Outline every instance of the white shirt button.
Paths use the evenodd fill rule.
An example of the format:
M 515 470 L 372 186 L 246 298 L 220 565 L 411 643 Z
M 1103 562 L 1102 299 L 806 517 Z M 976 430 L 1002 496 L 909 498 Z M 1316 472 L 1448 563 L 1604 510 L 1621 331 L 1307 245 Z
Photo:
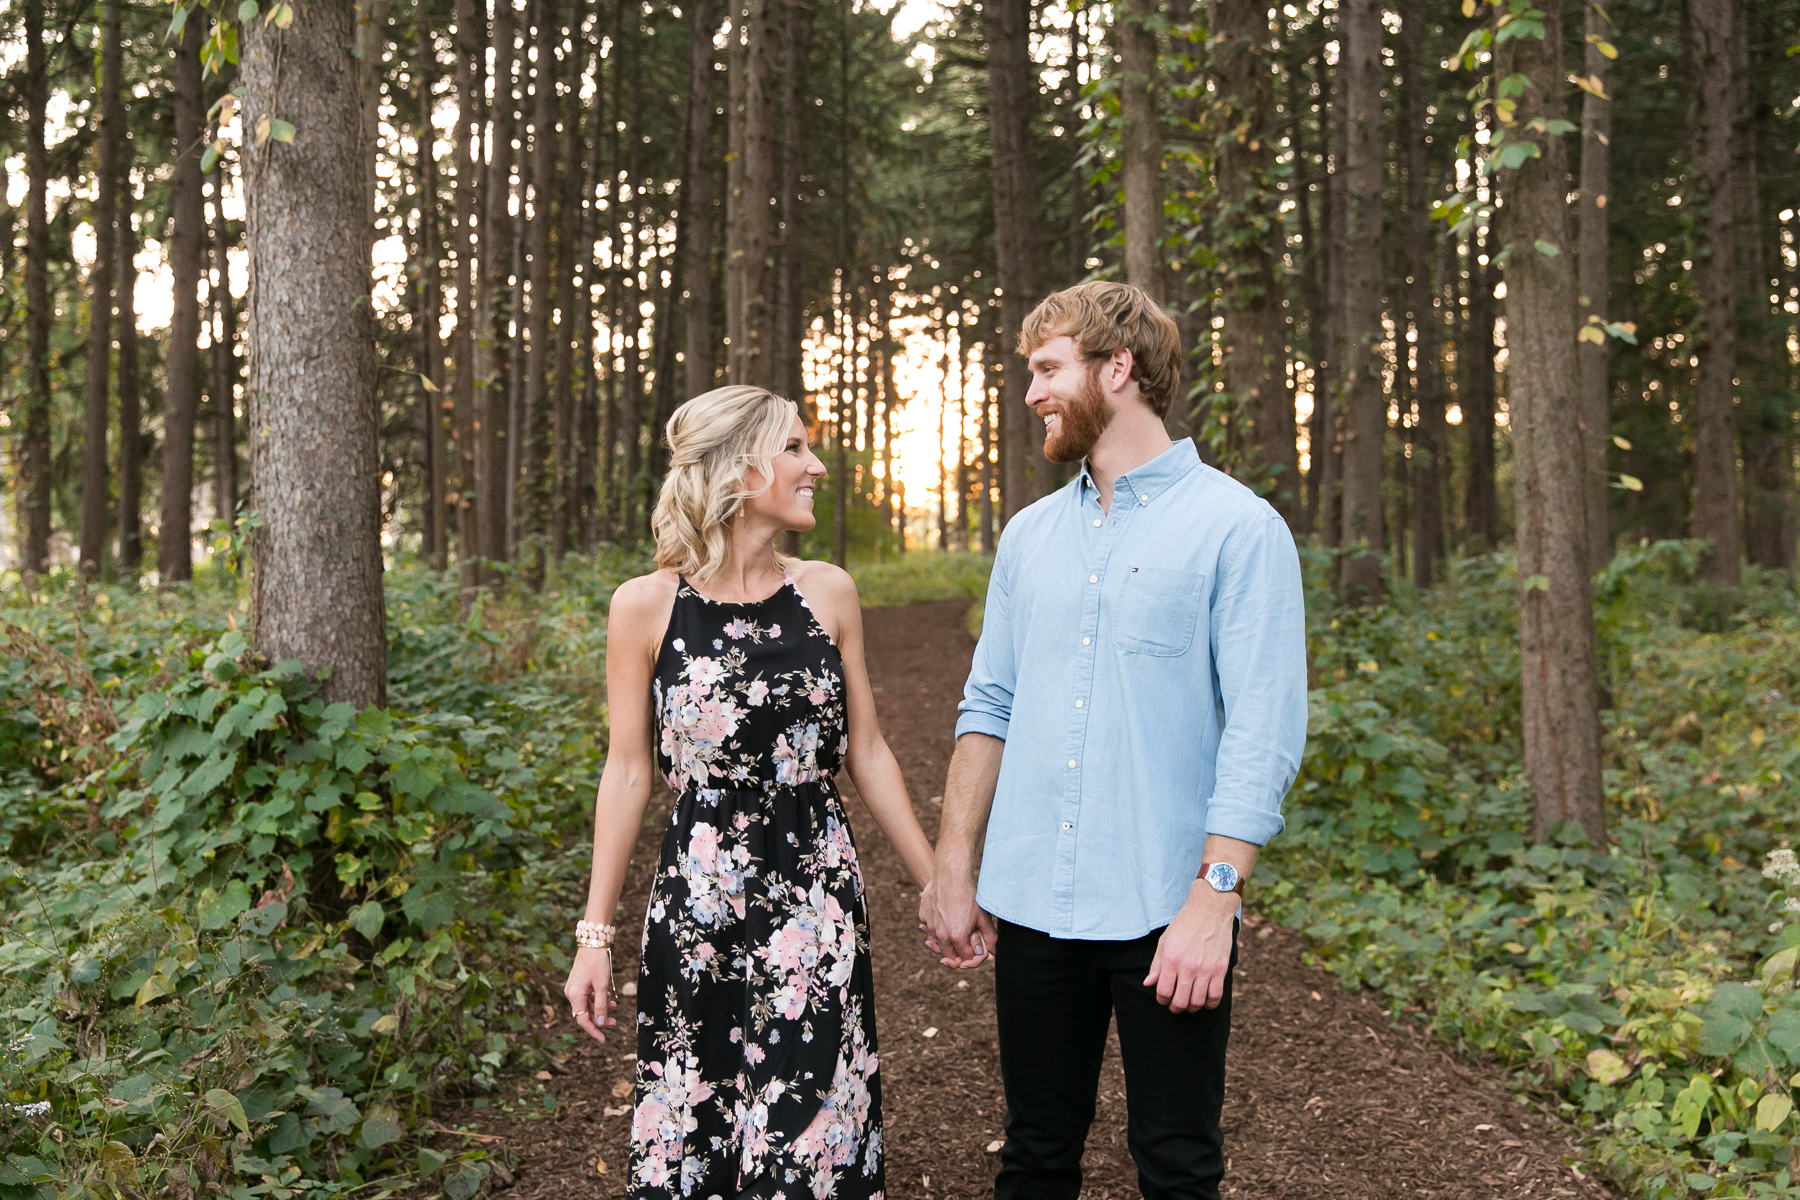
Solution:
M 1101 526 L 1103 522 L 1101 518 L 1096 518 L 1093 522 L 1093 526 L 1097 528 Z
M 1084 699 L 1077 699 L 1075 702 L 1075 707 L 1080 708 L 1084 707 Z
M 1090 584 L 1097 583 L 1098 581 L 1098 575 L 1090 575 L 1089 580 Z
M 1074 769 L 1077 765 L 1077 760 L 1073 759 L 1069 759 L 1067 764 L 1070 769 Z
M 1148 504 L 1149 496 L 1140 496 L 1139 503 L 1142 504 Z
M 1082 644 L 1085 646 L 1091 644 L 1091 637 L 1084 637 L 1082 640 Z
M 1061 828 L 1066 831 L 1072 829 L 1072 824 L 1068 822 L 1062 822 Z

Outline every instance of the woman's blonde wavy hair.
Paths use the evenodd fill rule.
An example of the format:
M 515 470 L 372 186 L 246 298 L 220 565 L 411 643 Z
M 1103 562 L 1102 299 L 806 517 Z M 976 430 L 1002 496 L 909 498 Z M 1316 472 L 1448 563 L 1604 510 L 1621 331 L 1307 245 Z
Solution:
M 754 466 L 765 480 L 764 489 L 773 483 L 773 460 L 782 452 L 797 409 L 794 403 L 756 386 L 727 386 L 694 397 L 677 408 L 664 427 L 670 452 L 669 466 L 651 520 L 657 568 L 673 570 L 703 582 L 723 566 L 729 547 L 729 526 L 744 500 L 760 492 L 745 489 L 745 477 Z

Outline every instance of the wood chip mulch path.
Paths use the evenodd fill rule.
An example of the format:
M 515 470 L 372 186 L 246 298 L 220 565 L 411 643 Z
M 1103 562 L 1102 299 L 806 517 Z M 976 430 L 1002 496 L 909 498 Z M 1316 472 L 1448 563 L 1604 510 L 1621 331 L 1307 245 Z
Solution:
M 1387 1200 L 1391 1198 L 1616 1197 L 1619 1193 L 1591 1176 L 1569 1128 L 1513 1100 L 1499 1067 L 1457 1061 L 1326 974 L 1301 963 L 1299 940 L 1252 913 L 1247 918 L 1237 975 L 1224 1122 L 1229 1163 L 1223 1195 L 1268 1200 Z M 958 973 L 940 967 L 918 941 L 917 890 L 860 803 L 852 804 L 872 919 L 890 1198 L 991 1196 L 1003 1119 L 990 971 Z M 464 1106 L 440 1110 L 441 1123 L 468 1132 L 438 1139 L 444 1150 L 480 1134 L 509 1164 L 491 1184 L 510 1200 L 625 1196 L 634 1017 L 628 1001 L 617 1015 L 625 1035 L 600 1046 L 585 1040 L 547 1085 L 557 1098 L 556 1110 L 530 1121 Z M 955 714 L 973 645 L 963 627 L 965 601 L 866 611 L 869 664 L 885 736 L 900 762 L 928 835 L 935 833 Z M 1110 1041 L 1096 1120 L 1084 1156 L 1084 1199 L 1119 1200 L 1139 1195 L 1125 1137 L 1126 1107 L 1116 1037 Z M 648 824 L 633 864 L 622 929 L 641 926 L 648 879 L 666 810 L 663 803 Z M 547 1041 L 570 1029 L 561 1012 L 545 1009 Z M 619 981 L 635 978 L 634 935 L 619 962 Z

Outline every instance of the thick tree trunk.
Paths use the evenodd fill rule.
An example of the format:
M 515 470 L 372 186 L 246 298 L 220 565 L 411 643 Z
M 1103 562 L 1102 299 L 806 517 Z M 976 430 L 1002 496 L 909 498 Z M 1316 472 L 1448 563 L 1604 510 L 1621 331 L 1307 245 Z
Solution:
M 1161 174 L 1163 144 L 1158 111 L 1157 37 L 1147 23 L 1156 17 L 1156 0 L 1126 0 L 1114 29 L 1117 42 L 1122 138 L 1126 279 L 1161 303 L 1166 297 L 1166 256 L 1163 250 L 1163 190 Z
M 775 389 L 800 405 L 803 417 L 810 417 L 811 404 L 805 393 L 803 362 L 806 258 L 808 246 L 804 228 L 808 202 L 802 193 L 803 137 L 807 122 L 808 73 L 816 11 L 814 0 L 786 0 L 785 67 L 783 82 L 779 252 L 775 294 Z
M 606 126 L 604 96 L 604 64 L 599 54 L 600 24 L 597 17 L 582 34 L 582 45 L 589 56 L 594 109 L 591 123 L 591 139 L 587 141 L 577 248 L 580 256 L 580 283 L 576 300 L 577 352 L 583 382 L 576 423 L 578 442 L 572 487 L 575 495 L 574 515 L 581 549 L 591 552 L 598 543 L 598 518 L 597 470 L 600 451 L 599 406 L 599 366 L 596 361 L 593 291 L 598 278 L 599 262 L 596 250 L 597 188 L 603 142 L 602 131 Z
M 1297 525 L 1301 510 L 1294 410 L 1286 382 L 1285 321 L 1279 268 L 1284 252 L 1279 195 L 1274 188 L 1275 106 L 1266 47 L 1269 41 L 1267 6 L 1260 0 L 1214 0 L 1212 7 L 1212 61 L 1219 100 L 1230 109 L 1222 117 L 1234 134 L 1220 139 L 1217 168 L 1218 204 L 1215 239 L 1222 255 L 1224 380 L 1234 411 L 1249 423 L 1246 470 L 1289 524 Z
M 239 495 L 235 403 L 239 372 L 236 350 L 236 315 L 231 292 L 228 227 L 223 208 L 223 194 L 229 172 L 228 158 L 220 156 L 213 182 L 213 249 L 217 282 L 211 296 L 218 319 L 209 356 L 213 383 L 211 423 L 215 518 L 230 523 L 235 519 Z
M 143 459 L 139 351 L 135 304 L 137 238 L 133 224 L 135 201 L 128 163 L 121 172 L 121 203 L 118 222 L 119 259 L 117 293 L 118 329 L 119 456 L 117 526 L 118 562 L 121 575 L 135 576 L 142 564 L 141 516 Z
M 1346 0 L 1340 20 L 1340 87 L 1344 89 L 1348 116 L 1345 170 L 1345 236 L 1343 244 L 1344 347 L 1340 391 L 1344 406 L 1344 429 L 1341 538 L 1346 549 L 1366 543 L 1366 549 L 1345 555 L 1340 583 L 1346 600 L 1367 604 L 1381 594 L 1383 537 L 1381 503 L 1383 448 L 1387 427 L 1387 404 L 1382 388 L 1378 348 L 1382 337 L 1382 168 L 1384 147 L 1381 91 L 1382 7 L 1378 0 Z
M 1582 102 L 1578 245 L 1578 319 L 1584 327 L 1595 317 L 1605 320 L 1608 315 L 1608 222 L 1607 195 L 1610 165 L 1611 102 L 1587 91 Z M 1585 457 L 1587 462 L 1586 504 L 1591 571 L 1599 572 L 1611 558 L 1612 546 L 1609 517 L 1608 453 L 1610 438 L 1608 361 L 1609 353 L 1605 338 L 1591 335 L 1577 347 Z M 1605 0 L 1588 0 L 1584 29 L 1589 39 L 1611 39 Z M 1610 61 L 1591 40 L 1585 48 L 1583 70 L 1605 88 L 1610 76 Z
M 1739 133 L 1733 173 L 1739 262 L 1746 281 L 1740 317 L 1742 332 L 1739 378 L 1743 384 L 1739 428 L 1744 464 L 1744 551 L 1749 561 L 1765 568 L 1788 571 L 1794 566 L 1793 486 L 1794 480 L 1791 400 L 1774 357 L 1785 350 L 1790 327 L 1778 300 L 1772 302 L 1772 291 L 1786 297 L 1779 248 L 1779 231 L 1772 230 L 1762 205 L 1762 164 L 1781 160 L 1772 139 L 1778 136 L 1774 107 L 1766 94 L 1769 79 L 1768 60 L 1754 63 L 1747 19 L 1736 22 L 1733 51 Z M 1781 55 L 1786 48 L 1760 37 L 1755 48 L 1764 55 Z
M 103 21 L 102 75 L 95 109 L 100 113 L 96 155 L 96 197 L 90 214 L 96 253 L 88 281 L 91 305 L 84 374 L 84 408 L 79 545 L 80 569 L 84 575 L 95 576 L 100 572 L 107 544 L 107 505 L 110 482 L 106 442 L 110 424 L 113 287 L 117 251 L 116 234 L 119 150 L 124 137 L 123 111 L 118 95 L 122 85 L 121 0 L 106 0 Z
M 1688 9 L 1697 109 L 1693 163 L 1705 194 L 1705 252 L 1697 257 L 1694 273 L 1701 300 L 1701 317 L 1695 349 L 1699 362 L 1693 409 L 1695 432 L 1695 482 L 1694 535 L 1710 544 L 1702 570 L 1707 578 L 1723 583 L 1737 583 L 1740 569 L 1735 376 L 1737 371 L 1735 209 L 1732 196 L 1733 153 L 1742 132 L 1735 121 L 1733 53 L 1734 26 L 1739 17 L 1737 0 L 1691 0 Z
M 475 300 L 481 277 L 476 264 L 477 235 L 476 222 L 480 210 L 481 184 L 480 141 L 484 123 L 482 93 L 485 70 L 485 24 L 472 0 L 455 0 L 455 82 L 458 111 L 455 139 L 455 229 L 454 233 L 456 316 L 452 342 L 454 389 L 451 401 L 455 417 L 451 466 L 454 476 L 449 500 L 455 507 L 461 606 L 465 614 L 481 581 L 482 530 L 476 457 L 483 423 L 478 405 Z
M 190 578 L 194 436 L 200 391 L 198 338 L 200 326 L 198 287 L 202 266 L 206 226 L 201 168 L 204 110 L 200 48 L 202 28 L 198 23 L 183 31 L 175 48 L 174 142 L 169 263 L 173 286 L 173 305 L 166 368 L 167 382 L 164 409 L 164 437 L 158 541 L 158 571 L 164 585 Z
M 478 373 L 481 396 L 477 471 L 482 555 L 494 563 L 508 559 L 508 491 L 509 369 L 513 307 L 509 298 L 515 224 L 510 209 L 517 118 L 514 94 L 514 72 L 518 59 L 515 43 L 516 16 L 512 0 L 496 0 L 492 24 L 493 96 L 491 103 L 490 149 L 481 232 L 481 315 L 477 320 L 483 360 Z
M 45 138 L 48 88 L 43 26 L 44 0 L 28 0 L 23 4 L 27 62 L 26 91 L 27 200 L 26 205 L 26 392 L 21 421 L 17 512 L 22 570 L 28 577 L 47 570 L 51 524 L 51 387 L 49 369 L 49 336 L 51 313 L 48 285 L 49 240 L 47 218 L 48 165 Z M 179 136 L 183 111 L 178 89 L 175 117 Z M 177 320 L 180 312 L 177 287 Z M 189 41 L 197 44 L 197 33 Z
M 1496 253 L 1500 238 L 1491 230 L 1484 246 L 1471 236 L 1468 259 L 1468 327 L 1458 361 L 1463 370 L 1462 402 L 1463 424 L 1468 440 L 1468 477 L 1464 503 L 1465 521 L 1471 544 L 1480 551 L 1490 551 L 1497 545 L 1499 532 L 1495 453 L 1496 375 L 1494 370 L 1496 318 L 1494 287 L 1495 269 L 1478 261 L 1483 252 Z
M 545 537 L 550 531 L 550 506 L 553 494 L 550 469 L 552 332 L 554 263 L 550 244 L 558 171 L 556 46 L 561 41 L 557 0 L 540 0 L 534 7 L 536 27 L 536 69 L 533 91 L 531 139 L 531 207 L 528 220 L 522 212 L 526 231 L 530 294 L 524 321 L 526 329 L 526 358 L 523 374 L 521 427 L 513 541 L 522 557 L 522 568 L 534 589 L 542 586 L 545 570 Z
M 1500 213 L 1502 239 L 1515 247 L 1505 267 L 1509 411 L 1513 445 L 1520 611 L 1522 729 L 1525 777 L 1531 789 L 1533 839 L 1546 842 L 1562 824 L 1578 824 L 1596 849 L 1605 845 L 1594 634 L 1584 493 L 1586 487 L 1575 332 L 1575 278 L 1568 214 L 1564 139 L 1538 133 L 1541 155 L 1506 175 L 1506 202 Z M 1523 138 L 1532 121 L 1563 118 L 1561 9 L 1546 7 L 1543 38 L 1520 37 L 1501 44 L 1499 74 L 1528 76 L 1510 136 Z
M 987 77 L 996 227 L 996 255 L 1001 294 L 1001 341 L 1005 354 L 996 356 L 1001 378 L 1003 436 L 1006 440 L 1002 492 L 1003 521 L 1007 521 L 1036 498 L 1049 493 L 1049 468 L 1042 456 L 1043 426 L 1023 403 L 1030 382 L 1023 358 L 1013 351 L 1022 323 L 1041 297 L 1038 270 L 1038 188 L 1030 139 L 1030 125 L 1036 92 L 1034 69 L 1030 54 L 1031 0 L 990 0 L 981 7 L 987 49 Z
M 578 6 L 570 11 L 571 33 L 570 83 L 562 103 L 563 135 L 560 156 L 570 182 L 559 199 L 556 256 L 556 348 L 552 459 L 554 470 L 551 519 L 551 554 L 559 565 L 566 553 L 575 527 L 577 503 L 575 488 L 576 465 L 580 452 L 576 423 L 574 382 L 576 375 L 575 342 L 578 332 L 576 282 L 578 243 L 584 218 L 585 197 L 591 193 L 587 168 L 589 159 L 582 107 L 582 59 L 581 12 Z
M 745 86 L 742 251 L 742 278 L 744 383 L 762 387 L 773 387 L 773 327 L 774 275 L 770 265 L 773 242 L 774 211 L 769 202 L 775 191 L 775 128 L 777 64 L 781 41 L 777 17 L 779 0 L 749 0 L 747 67 Z
M 1421 79 L 1424 53 L 1423 0 L 1407 0 L 1403 13 L 1401 66 L 1404 81 L 1408 273 L 1412 279 L 1406 295 L 1416 333 L 1416 382 L 1413 392 L 1418 414 L 1410 463 L 1413 577 L 1416 586 L 1427 588 L 1434 582 L 1437 564 L 1443 557 L 1442 483 L 1446 444 L 1440 344 L 1441 325 L 1432 278 L 1431 250 L 1434 238 L 1429 219 L 1426 148 L 1426 101 Z
M 750 0 L 730 0 L 730 25 L 729 29 L 726 175 L 727 179 L 725 275 L 726 287 L 726 378 L 732 385 L 745 383 L 746 341 L 744 290 L 746 264 L 743 241 L 746 202 L 744 182 L 749 61 L 746 29 Z
M 313 3 L 286 29 L 257 21 L 245 24 L 241 59 L 246 129 L 268 116 L 292 121 L 297 132 L 291 145 L 271 140 L 252 150 L 253 166 L 246 171 L 247 241 L 252 271 L 249 291 L 253 472 L 263 525 L 255 534 L 254 631 L 257 648 L 274 662 L 298 658 L 310 670 L 332 668 L 322 689 L 325 700 L 363 706 L 384 704 L 386 656 L 374 330 L 370 305 L 372 232 L 366 183 L 343 165 L 360 161 L 363 100 L 351 48 L 356 12 L 350 0 Z
M 687 121 L 688 149 L 682 179 L 683 281 L 686 294 L 684 355 L 685 397 L 691 399 L 713 387 L 712 270 L 715 198 L 713 165 L 715 157 L 714 40 L 720 21 L 720 7 L 716 0 L 697 0 L 692 13 Z
M 1345 260 L 1348 205 L 1347 171 L 1349 116 L 1346 61 L 1342 53 L 1344 8 L 1340 5 L 1338 19 L 1340 54 L 1330 77 L 1330 125 L 1327 175 L 1324 180 L 1321 225 L 1325 242 L 1325 282 L 1324 355 L 1315 374 L 1312 456 L 1320 475 L 1319 526 L 1322 545 L 1335 549 L 1341 542 L 1343 455 L 1342 421 L 1346 326 Z M 1321 64 L 1321 81 L 1326 76 Z

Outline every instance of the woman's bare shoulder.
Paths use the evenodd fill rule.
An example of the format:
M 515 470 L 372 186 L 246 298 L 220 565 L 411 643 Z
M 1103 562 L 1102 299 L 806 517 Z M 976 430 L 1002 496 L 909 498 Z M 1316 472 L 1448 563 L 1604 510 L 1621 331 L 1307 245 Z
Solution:
M 855 603 L 857 594 L 853 578 L 847 571 L 833 563 L 821 560 L 789 560 L 787 566 L 790 577 L 810 599 L 815 593 L 822 599 Z
M 660 615 L 664 625 L 680 584 L 676 572 L 669 570 L 659 570 L 627 580 L 615 589 L 609 607 L 609 622 L 614 634 L 626 633 L 636 627 L 647 633 Z

